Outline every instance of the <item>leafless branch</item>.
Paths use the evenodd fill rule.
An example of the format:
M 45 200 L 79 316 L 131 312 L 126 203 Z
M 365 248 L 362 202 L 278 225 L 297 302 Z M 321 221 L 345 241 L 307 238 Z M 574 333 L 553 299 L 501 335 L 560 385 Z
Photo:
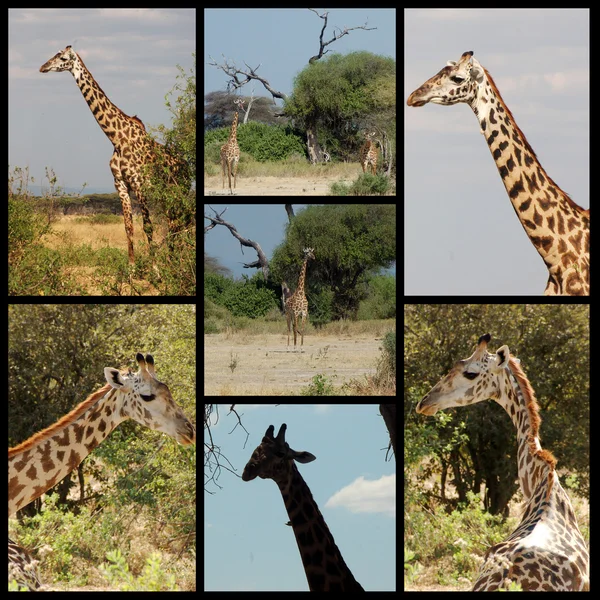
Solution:
M 227 84 L 228 90 L 240 88 L 252 80 L 256 80 L 260 82 L 274 98 L 286 99 L 287 95 L 280 91 L 274 89 L 266 79 L 258 75 L 257 71 L 260 67 L 262 63 L 253 68 L 244 62 L 246 66 L 246 70 L 238 68 L 234 62 L 230 62 L 223 56 L 224 63 L 219 64 L 209 55 L 210 60 L 209 64 L 223 70 L 230 79 Z M 239 78 L 240 74 L 245 78 Z
M 325 50 L 325 47 L 338 40 L 351 31 L 356 29 L 371 30 L 378 29 L 376 28 L 367 28 L 368 20 L 363 26 L 351 27 L 344 26 L 343 31 L 338 27 L 334 27 L 334 37 L 330 40 L 326 42 L 323 41 L 323 36 L 327 26 L 328 16 L 329 12 L 324 12 L 323 14 L 319 14 L 315 9 L 308 9 L 318 15 L 324 22 L 323 27 L 320 34 L 319 41 L 320 44 L 319 53 L 309 59 L 309 64 L 313 64 L 316 60 L 320 59 L 323 55 L 329 52 L 329 50 Z M 339 33 L 335 34 L 336 28 Z
M 243 251 L 243 246 L 250 247 L 254 249 L 258 255 L 258 259 L 252 263 L 242 263 L 245 268 L 258 268 L 262 269 L 265 282 L 269 279 L 270 273 L 268 260 L 261 247 L 258 242 L 245 238 L 239 234 L 236 227 L 232 224 L 224 220 L 221 215 L 226 211 L 224 211 L 219 214 L 213 208 L 209 206 L 215 214 L 214 218 L 205 213 L 204 218 L 210 221 L 212 226 L 219 225 L 227 227 L 235 238 L 239 241 Z M 205 232 L 208 230 L 206 227 Z

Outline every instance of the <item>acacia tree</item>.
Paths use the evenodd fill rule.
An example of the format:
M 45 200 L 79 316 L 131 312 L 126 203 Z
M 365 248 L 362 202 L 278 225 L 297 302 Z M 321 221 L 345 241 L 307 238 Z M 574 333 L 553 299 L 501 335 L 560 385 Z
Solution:
M 227 82 L 228 91 L 234 91 L 253 81 L 258 81 L 274 97 L 287 101 L 288 97 L 285 93 L 275 89 L 267 79 L 258 74 L 261 63 L 253 68 L 244 61 L 245 68 L 239 68 L 234 61 L 229 61 L 223 55 L 223 62 L 218 63 L 209 55 L 211 60 L 209 64 L 224 71 L 229 78 Z M 368 31 L 378 29 L 374 27 L 368 27 L 366 22 L 363 26 L 346 27 L 342 29 L 338 27 L 333 27 L 333 35 L 329 40 L 325 39 L 325 32 L 328 24 L 329 12 L 320 14 L 314 9 L 309 9 L 324 21 L 319 37 L 319 48 L 317 53 L 307 60 L 310 67 L 315 66 L 320 59 L 331 51 L 329 46 L 354 30 L 362 29 Z M 307 133 L 307 142 L 309 157 L 313 163 L 322 160 L 323 153 L 318 142 L 318 137 L 316 133 L 317 119 L 310 119 L 305 122 Z M 278 116 L 289 114 L 287 109 Z

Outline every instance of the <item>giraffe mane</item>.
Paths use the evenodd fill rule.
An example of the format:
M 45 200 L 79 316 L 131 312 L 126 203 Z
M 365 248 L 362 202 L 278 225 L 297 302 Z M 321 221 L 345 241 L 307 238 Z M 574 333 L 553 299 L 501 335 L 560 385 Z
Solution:
M 85 400 L 63 417 L 53 424 L 32 436 L 23 442 L 8 450 L 8 459 L 20 453 L 24 452 L 45 441 L 75 421 L 110 390 L 113 387 L 107 383 L 100 389 L 93 393 Z
M 584 215 L 587 213 L 587 217 L 589 218 L 589 209 L 585 210 L 571 199 L 569 195 L 549 176 L 543 168 L 535 152 L 529 143 L 526 137 L 517 124 L 515 119 L 502 97 L 490 73 L 483 67 L 482 67 L 494 92 L 502 104 L 502 106 L 508 115 L 511 121 L 513 126 L 521 136 L 526 147 L 537 162 L 546 179 L 563 194 L 569 205 L 578 212 Z
M 146 131 L 145 127 L 143 123 L 136 115 L 130 116 L 125 113 L 117 106 L 111 102 L 116 110 L 124 117 L 129 120 L 136 121 L 141 127 L 145 131 Z M 73 50 L 72 51 L 78 56 L 79 60 L 88 73 L 95 83 L 101 93 L 104 97 L 108 99 L 108 95 L 104 92 L 87 67 L 79 54 Z
M 552 453 L 547 450 L 537 448 L 535 444 L 535 438 L 539 437 L 539 427 L 541 423 L 541 418 L 539 414 L 539 405 L 535 396 L 535 393 L 527 377 L 523 371 L 518 360 L 511 354 L 509 361 L 509 367 L 511 372 L 517 381 L 525 400 L 531 423 L 531 433 L 529 436 L 528 442 L 531 454 L 539 458 L 548 464 L 553 471 L 556 464 L 556 460 Z

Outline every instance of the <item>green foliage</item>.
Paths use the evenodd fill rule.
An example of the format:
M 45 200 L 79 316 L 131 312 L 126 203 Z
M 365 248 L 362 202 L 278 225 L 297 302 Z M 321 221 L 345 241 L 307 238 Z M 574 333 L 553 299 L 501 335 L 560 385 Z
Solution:
M 306 157 L 306 146 L 302 138 L 293 132 L 290 127 L 273 126 L 252 121 L 247 124 L 238 126 L 237 134 L 238 142 L 241 151 L 250 155 L 259 162 L 284 160 L 296 154 Z M 230 132 L 230 126 L 205 132 L 205 145 L 209 150 L 212 162 L 220 162 L 220 148 L 228 139 Z
M 465 500 L 458 509 L 448 513 L 444 507 L 439 505 L 425 510 L 423 506 L 423 498 L 414 494 L 406 504 L 410 509 L 405 511 L 404 529 L 405 533 L 405 552 L 409 552 L 410 562 L 415 565 L 419 563 L 419 571 L 424 566 L 433 566 L 435 582 L 442 585 L 454 584 L 461 578 L 475 581 L 483 555 L 490 546 L 506 539 L 516 524 L 516 518 L 505 521 L 499 516 L 493 516 L 481 510 L 479 496 L 469 492 Z M 412 579 L 414 571 L 405 571 L 405 578 Z
M 278 300 L 274 291 L 263 284 L 262 274 L 257 273 L 250 279 L 245 277 L 240 281 L 234 281 L 218 274 L 205 274 L 205 295 L 217 304 L 225 307 L 234 316 L 244 316 L 252 318 L 266 315 L 272 308 L 278 304 Z
M 306 67 L 295 79 L 293 95 L 285 103 L 286 114 L 294 118 L 317 119 L 320 114 L 330 115 L 330 118 L 342 121 L 350 121 L 364 117 L 376 110 L 381 110 L 385 107 L 395 106 L 395 91 L 396 68 L 394 59 L 377 56 L 367 52 L 355 52 L 346 55 L 332 54 Z
M 334 385 L 330 382 L 329 377 L 322 375 L 315 375 L 312 379 L 312 383 L 308 387 L 303 389 L 301 393 L 302 396 L 336 396 Z
M 358 319 L 387 319 L 396 317 L 396 278 L 391 275 L 381 275 L 372 277 L 369 282 L 369 295 L 366 299 L 362 301 L 358 313 Z
M 153 553 L 146 559 L 146 563 L 140 576 L 135 578 L 131 573 L 128 565 L 124 557 L 118 549 L 107 553 L 106 557 L 109 563 L 101 566 L 101 570 L 112 585 L 122 591 L 180 591 L 174 575 L 165 573 L 162 569 L 160 555 L 157 553 Z
M 68 295 L 76 292 L 77 288 L 62 273 L 63 261 L 59 253 L 43 246 L 42 237 L 50 232 L 50 224 L 42 216 L 35 213 L 33 204 L 19 197 L 10 195 L 8 202 L 8 282 L 9 296 L 22 296 L 33 295 L 37 296 Z

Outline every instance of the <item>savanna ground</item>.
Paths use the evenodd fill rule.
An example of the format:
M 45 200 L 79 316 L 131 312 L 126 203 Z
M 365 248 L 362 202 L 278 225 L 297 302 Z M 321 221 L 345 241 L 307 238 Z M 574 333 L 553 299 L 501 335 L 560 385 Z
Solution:
M 380 195 L 395 196 L 395 183 L 380 175 L 376 177 L 369 175 L 364 177 L 359 163 L 342 163 L 311 166 L 304 161 L 304 164 L 269 164 L 254 162 L 244 165 L 239 163 L 235 191 L 232 184 L 233 193 L 242 196 L 269 196 Z M 205 165 L 204 195 L 230 195 L 227 174 L 224 189 L 220 163 L 217 167 L 211 164 L 210 166 Z
M 391 320 L 331 323 L 319 330 L 307 325 L 302 348 L 299 335 L 295 351 L 292 333 L 288 350 L 286 323 L 283 319 L 281 323 L 263 323 L 265 331 L 241 330 L 215 334 L 205 334 L 205 363 L 204 396 L 302 395 L 395 395 L 395 384 L 374 385 L 374 381 L 385 367 L 386 360 L 381 360 L 385 333 L 395 332 L 395 321 Z
M 96 271 L 102 250 L 117 249 L 127 256 L 127 239 L 122 215 L 94 215 L 88 216 L 68 215 L 59 217 L 51 226 L 51 231 L 42 238 L 42 242 L 45 247 L 58 251 L 67 259 L 64 266 L 66 272 L 88 295 L 99 295 L 103 294 L 101 283 L 97 278 Z M 144 233 L 142 216 L 134 216 L 134 244 L 136 251 L 148 255 L 147 239 Z M 138 286 L 143 295 L 159 295 L 157 291 L 150 282 L 140 279 L 134 279 L 134 284 Z M 164 233 L 161 228 L 155 225 L 153 240 L 159 245 L 164 239 Z

